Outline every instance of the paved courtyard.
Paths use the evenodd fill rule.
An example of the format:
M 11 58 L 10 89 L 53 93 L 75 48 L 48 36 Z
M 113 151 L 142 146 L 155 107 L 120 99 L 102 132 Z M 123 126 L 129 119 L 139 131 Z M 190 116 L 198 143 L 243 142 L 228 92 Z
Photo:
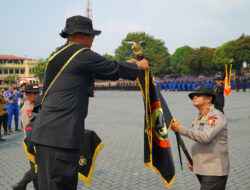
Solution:
M 160 190 L 167 189 L 160 177 L 149 168 L 144 168 L 143 157 L 143 123 L 144 113 L 142 97 L 140 92 L 126 91 L 96 91 L 96 97 L 90 99 L 89 112 L 86 122 L 85 128 L 95 130 L 104 143 L 104 148 L 100 153 L 97 159 L 91 187 L 79 182 L 78 189 L 85 190 Z M 225 114 L 228 121 L 230 164 L 231 166 L 230 173 L 227 185 L 227 190 L 250 190 L 250 91 L 247 92 L 234 92 L 226 99 Z M 0 190 L 10 190 L 12 185 L 22 178 L 23 174 L 29 169 L 29 165 L 22 147 L 23 133 L 17 132 L 12 135 L 7 137 L 5 142 L 0 142 Z M 190 127 L 194 116 L 198 111 L 193 107 L 191 102 L 187 96 L 188 92 L 163 92 L 162 93 L 174 117 Z M 176 170 L 176 178 L 171 189 L 176 190 L 194 190 L 199 189 L 198 181 L 194 175 L 187 167 L 187 161 L 183 153 L 184 170 L 180 168 L 174 133 L 170 132 L 170 137 Z M 189 140 L 183 137 L 189 150 Z M 33 189 L 33 185 L 29 184 L 27 190 Z

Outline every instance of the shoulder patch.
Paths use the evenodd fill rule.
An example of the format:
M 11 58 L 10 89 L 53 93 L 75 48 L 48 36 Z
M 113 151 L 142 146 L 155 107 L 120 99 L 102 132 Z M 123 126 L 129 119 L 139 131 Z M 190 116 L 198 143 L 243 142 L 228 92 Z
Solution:
M 216 116 L 212 116 L 208 118 L 208 124 L 211 126 L 215 126 L 216 122 L 218 118 Z
M 31 118 L 32 116 L 32 110 L 27 110 L 28 117 Z
M 9 93 L 8 92 L 4 92 L 4 96 L 7 97 L 9 96 Z

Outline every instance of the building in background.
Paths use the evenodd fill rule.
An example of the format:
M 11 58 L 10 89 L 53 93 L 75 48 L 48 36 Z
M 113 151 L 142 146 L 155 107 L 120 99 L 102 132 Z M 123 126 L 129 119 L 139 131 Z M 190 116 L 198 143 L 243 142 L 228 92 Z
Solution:
M 11 55 L 0 55 L 0 84 L 3 84 L 4 78 L 10 75 L 14 75 L 18 76 L 17 78 L 17 82 L 20 83 L 26 82 L 29 83 L 37 83 L 39 82 L 39 78 L 33 76 L 35 75 L 31 74 L 34 70 L 34 67 L 37 65 L 38 61 L 38 60 L 31 59 L 22 57 L 19 57 Z

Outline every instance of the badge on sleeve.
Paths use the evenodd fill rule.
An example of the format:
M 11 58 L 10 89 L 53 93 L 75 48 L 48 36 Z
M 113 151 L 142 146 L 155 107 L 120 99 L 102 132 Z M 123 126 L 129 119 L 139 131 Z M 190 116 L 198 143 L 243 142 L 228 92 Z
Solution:
M 32 114 L 32 110 L 27 110 L 28 117 L 31 118 Z
M 208 124 L 211 126 L 215 126 L 216 122 L 216 121 L 218 118 L 214 116 L 212 116 L 208 118 Z

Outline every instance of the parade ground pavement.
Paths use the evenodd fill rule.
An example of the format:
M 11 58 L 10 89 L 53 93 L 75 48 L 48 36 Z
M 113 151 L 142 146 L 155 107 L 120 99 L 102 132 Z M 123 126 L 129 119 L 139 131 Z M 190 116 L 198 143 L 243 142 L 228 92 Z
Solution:
M 142 98 L 140 91 L 96 91 L 95 98 L 90 98 L 88 116 L 85 122 L 86 129 L 95 130 L 104 143 L 104 147 L 99 154 L 97 158 L 91 186 L 88 186 L 79 181 L 78 185 L 78 189 L 83 190 L 163 190 L 167 188 L 157 173 L 153 173 L 151 168 L 145 168 L 143 161 L 143 144 L 144 110 Z M 226 100 L 225 105 L 225 113 L 228 123 L 228 135 L 230 162 L 230 172 L 226 189 L 229 190 L 250 190 L 250 91 L 245 92 L 233 92 Z M 12 135 L 5 137 L 6 141 L 0 143 L 0 190 L 10 190 L 12 185 L 21 179 L 24 174 L 29 168 L 29 164 L 22 146 L 23 132 L 14 132 Z M 169 92 L 161 91 L 174 117 L 179 120 L 185 125 L 190 127 L 194 117 L 198 112 L 192 105 L 191 101 L 188 97 L 188 92 Z M 173 190 L 199 190 L 199 183 L 195 176 L 187 167 L 187 160 L 182 152 L 182 157 L 185 169 L 181 170 L 178 155 L 175 136 L 172 131 L 169 131 L 169 136 L 175 163 L 176 173 L 175 180 L 171 188 Z M 183 137 L 183 138 L 190 153 L 189 139 Z M 33 184 L 30 183 L 27 188 L 29 190 L 33 189 Z

